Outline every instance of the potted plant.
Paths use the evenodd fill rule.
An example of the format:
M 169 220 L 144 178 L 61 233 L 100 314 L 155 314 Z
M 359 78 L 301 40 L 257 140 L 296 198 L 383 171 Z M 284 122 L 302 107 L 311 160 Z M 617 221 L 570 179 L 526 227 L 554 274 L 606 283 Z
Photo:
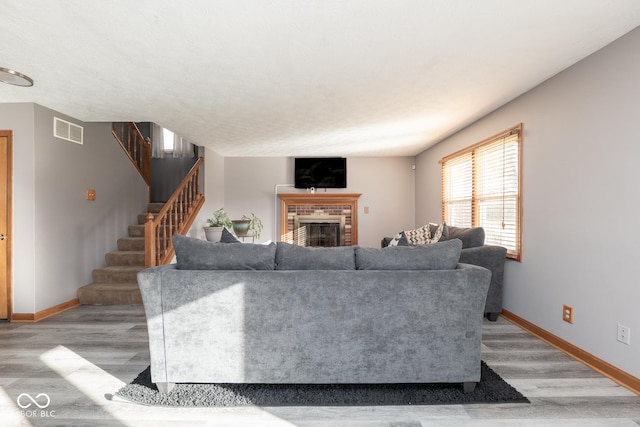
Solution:
M 259 217 L 258 217 L 253 213 L 249 216 L 243 215 L 240 220 L 232 220 L 233 228 L 234 233 L 239 237 L 244 237 L 250 235 L 258 240 L 263 229 L 263 224 Z
M 206 240 L 216 242 L 220 241 L 223 228 L 232 228 L 232 223 L 229 217 L 223 207 L 214 212 L 212 217 L 207 219 L 208 227 L 204 227 L 205 234 Z

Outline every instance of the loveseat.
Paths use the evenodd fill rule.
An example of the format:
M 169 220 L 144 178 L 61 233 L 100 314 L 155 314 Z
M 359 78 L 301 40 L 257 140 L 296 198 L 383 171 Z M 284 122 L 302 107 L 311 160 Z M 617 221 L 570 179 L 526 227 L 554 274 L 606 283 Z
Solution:
M 138 275 L 148 326 L 152 380 L 162 392 L 169 392 L 176 382 L 212 383 L 462 383 L 465 391 L 471 391 L 480 379 L 480 355 L 483 309 L 491 274 L 486 268 L 459 263 L 461 241 L 454 240 L 416 248 L 363 248 L 359 247 L 307 248 L 284 243 L 263 245 L 214 243 L 183 236 L 173 236 L 177 263 L 143 270 Z
M 453 239 L 458 239 L 462 241 L 462 249 L 460 258 L 460 262 L 480 266 L 488 269 L 492 272 L 491 280 L 484 309 L 485 315 L 490 321 L 496 321 L 502 309 L 503 279 L 507 249 L 501 246 L 491 245 L 484 244 L 485 240 L 485 233 L 482 227 L 467 228 L 450 226 L 445 225 L 439 241 L 441 242 Z M 394 238 L 386 237 L 381 240 L 381 247 L 387 247 Z M 433 235 L 437 226 L 431 223 L 430 228 Z M 404 244 L 409 245 L 410 241 Z

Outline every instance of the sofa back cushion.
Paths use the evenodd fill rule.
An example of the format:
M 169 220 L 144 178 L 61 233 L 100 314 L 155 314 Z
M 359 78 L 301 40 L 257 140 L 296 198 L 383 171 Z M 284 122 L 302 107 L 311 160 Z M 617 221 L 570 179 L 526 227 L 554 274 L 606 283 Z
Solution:
M 455 269 L 458 264 L 462 247 L 462 241 L 456 239 L 427 245 L 411 246 L 401 246 L 381 248 L 368 248 L 356 247 L 355 251 L 356 259 L 356 268 L 360 270 L 444 270 Z
M 355 251 L 353 246 L 335 247 L 305 247 L 278 241 L 276 252 L 276 270 L 355 270 Z
M 174 235 L 172 239 L 177 259 L 177 268 L 183 270 L 275 270 L 275 260 L 276 244 L 272 243 L 267 245 L 246 243 L 238 244 L 229 244 L 206 241 L 182 235 Z
M 462 242 L 462 247 L 463 249 L 475 247 L 479 247 L 484 245 L 485 237 L 485 232 L 482 227 L 466 228 L 462 228 L 458 227 L 448 226 L 448 239 L 460 239 Z

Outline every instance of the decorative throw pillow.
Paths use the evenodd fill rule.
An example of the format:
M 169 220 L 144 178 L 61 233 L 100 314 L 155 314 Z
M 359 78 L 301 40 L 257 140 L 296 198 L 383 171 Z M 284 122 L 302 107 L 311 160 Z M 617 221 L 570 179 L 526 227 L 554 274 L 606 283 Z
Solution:
M 400 246 L 409 246 L 409 242 L 404 231 L 405 230 L 402 230 L 390 241 L 388 245 L 389 247 Z
M 241 241 L 237 239 L 234 235 L 225 228 L 223 228 L 221 236 L 220 243 L 242 243 Z
M 445 223 L 438 225 L 429 223 L 417 229 L 405 232 L 408 240 L 411 245 L 417 245 L 432 244 L 447 239 L 443 239 L 443 234 Z M 435 226 L 435 230 L 432 232 L 432 226 Z
M 410 244 L 410 245 L 414 245 L 425 244 L 431 237 L 430 229 L 428 224 L 421 227 L 413 230 L 405 231 L 406 236 Z
M 355 270 L 355 252 L 353 246 L 333 247 L 306 247 L 282 242 L 278 242 L 276 252 L 276 270 Z
M 428 245 L 423 245 L 403 247 L 370 248 L 356 247 L 355 251 L 356 259 L 356 268 L 359 270 L 447 270 L 457 268 L 460 257 L 462 246 L 462 242 L 457 239 Z
M 276 244 L 272 243 L 268 245 L 246 243 L 238 244 L 227 244 L 216 242 L 211 242 L 177 234 L 172 237 L 174 248 L 177 260 L 177 268 L 183 270 L 275 270 L 275 262 Z
M 442 231 L 441 236 L 439 240 L 440 242 L 445 241 L 449 239 L 448 227 L 445 221 L 441 224 L 431 223 L 429 223 L 429 225 L 432 237 L 433 236 L 437 233 L 439 227 L 440 229 L 441 227 Z

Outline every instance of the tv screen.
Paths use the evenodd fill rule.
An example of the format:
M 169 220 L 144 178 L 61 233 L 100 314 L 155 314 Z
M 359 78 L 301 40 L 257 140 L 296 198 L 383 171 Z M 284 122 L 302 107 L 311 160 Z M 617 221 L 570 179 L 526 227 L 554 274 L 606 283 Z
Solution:
M 294 167 L 295 173 L 295 188 L 346 188 L 346 158 L 295 158 L 295 163 Z

